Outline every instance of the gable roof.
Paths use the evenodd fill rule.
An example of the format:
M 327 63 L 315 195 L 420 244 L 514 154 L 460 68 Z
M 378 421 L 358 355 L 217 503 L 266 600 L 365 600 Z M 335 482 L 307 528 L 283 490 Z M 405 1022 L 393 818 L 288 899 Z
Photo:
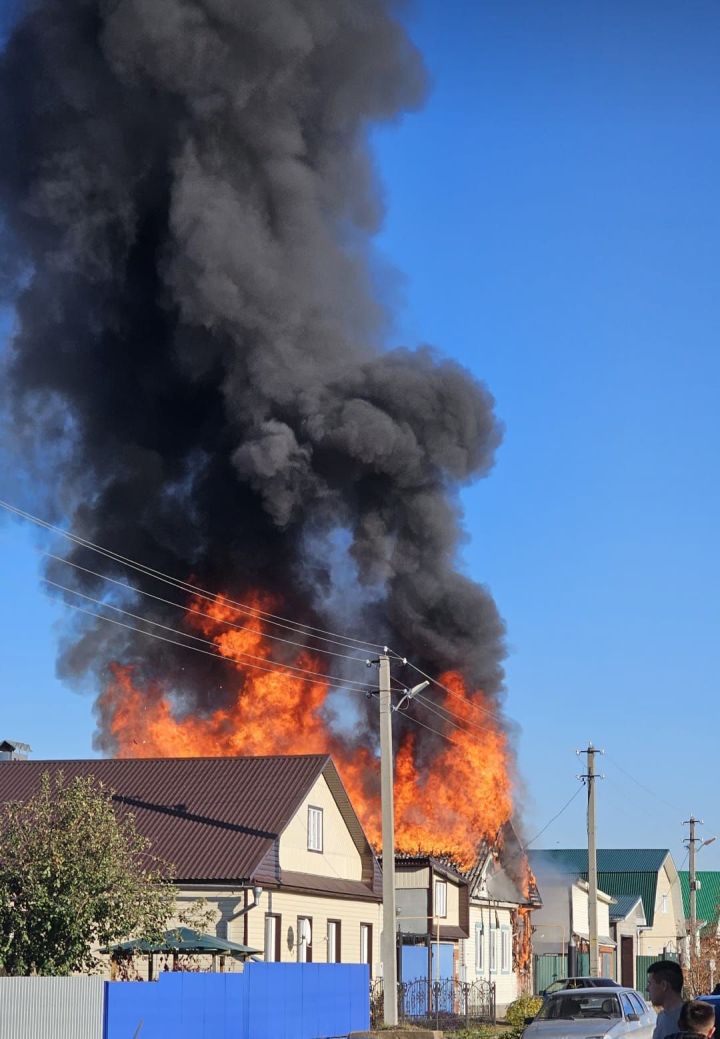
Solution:
M 700 886 L 696 893 L 697 915 L 698 921 L 702 921 L 705 926 L 716 927 L 720 913 L 720 871 L 696 871 L 696 879 L 700 882 Z M 683 902 L 684 915 L 687 920 L 690 916 L 689 895 L 689 871 L 679 871 Z
M 38 791 L 43 774 L 62 772 L 66 778 L 92 776 L 112 790 L 114 804 L 133 813 L 138 831 L 151 841 L 153 853 L 174 866 L 176 882 L 248 882 L 263 864 L 263 883 L 284 881 L 278 866 L 273 877 L 267 870 L 279 837 L 320 775 L 324 776 L 364 862 L 364 882 L 344 882 L 342 887 L 349 883 L 368 896 L 377 885 L 379 873 L 372 851 L 329 755 L 300 755 L 294 756 L 38 761 L 0 761 L 0 802 L 24 801 Z
M 614 903 L 609 910 L 609 917 L 612 922 L 616 922 L 625 919 L 640 905 L 643 912 L 643 920 L 644 918 L 644 908 L 642 904 L 642 900 L 640 894 L 632 894 L 630 895 L 620 895 L 615 897 Z
M 597 849 L 598 887 L 616 899 L 625 896 L 641 896 L 648 926 L 652 926 L 654 918 L 658 874 L 670 853 L 668 849 Z M 548 849 L 528 852 L 533 872 L 540 874 L 546 872 L 588 879 L 588 860 L 587 849 Z

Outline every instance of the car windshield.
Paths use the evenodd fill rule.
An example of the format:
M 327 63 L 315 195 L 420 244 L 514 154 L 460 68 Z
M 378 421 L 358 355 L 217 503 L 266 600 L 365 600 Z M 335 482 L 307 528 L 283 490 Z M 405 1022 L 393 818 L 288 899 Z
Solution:
M 537 1020 L 583 1020 L 593 1018 L 621 1018 L 621 1011 L 619 1002 L 616 996 L 609 996 L 603 993 L 570 995 L 566 992 L 547 1000 L 537 1015 Z
M 615 987 L 617 984 L 613 979 L 584 977 L 578 977 L 576 978 L 570 978 L 560 979 L 553 982 L 545 989 L 545 993 L 549 994 L 557 992 L 561 990 L 569 989 L 593 987 Z

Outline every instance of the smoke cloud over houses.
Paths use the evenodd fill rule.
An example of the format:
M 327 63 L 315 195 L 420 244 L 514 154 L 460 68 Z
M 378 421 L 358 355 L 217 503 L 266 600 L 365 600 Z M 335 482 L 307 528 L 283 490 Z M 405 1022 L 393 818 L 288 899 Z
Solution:
M 423 64 L 397 18 L 396 3 L 373 0 L 39 0 L 28 2 L 6 45 L 0 66 L 0 176 L 2 293 L 16 307 L 17 321 L 3 378 L 4 405 L 17 455 L 46 490 L 45 504 L 84 538 L 171 575 L 242 601 L 259 592 L 272 612 L 395 647 L 436 676 L 451 669 L 493 706 L 502 689 L 503 627 L 491 595 L 455 568 L 460 526 L 457 488 L 489 471 L 501 436 L 489 392 L 458 365 L 427 349 L 387 348 L 389 322 L 370 245 L 384 214 L 368 141 L 371 127 L 421 105 L 426 90 Z M 201 716 L 224 707 L 235 694 L 225 662 L 83 615 L 72 617 L 60 652 L 60 673 L 104 686 L 111 661 L 131 667 L 149 699 L 170 688 L 179 712 Z M 99 578 L 51 559 L 49 577 L 100 599 L 109 591 Z M 85 568 L 130 579 L 158 594 L 145 580 L 76 546 L 66 556 Z M 182 623 L 175 608 L 114 590 L 113 602 L 140 604 L 143 614 L 174 628 Z M 437 737 L 415 730 L 416 760 Z M 112 752 L 115 738 L 101 718 L 100 746 Z M 324 667 L 342 677 L 342 661 Z M 281 646 L 271 659 L 292 660 Z

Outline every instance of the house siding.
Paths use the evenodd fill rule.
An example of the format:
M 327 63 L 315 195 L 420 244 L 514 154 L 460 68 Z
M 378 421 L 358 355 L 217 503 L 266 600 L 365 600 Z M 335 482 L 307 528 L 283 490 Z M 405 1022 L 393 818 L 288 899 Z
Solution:
M 513 970 L 512 955 L 512 918 L 510 909 L 471 901 L 469 914 L 470 924 L 470 938 L 461 942 L 461 979 L 469 983 L 480 981 L 494 982 L 496 987 L 496 1004 L 498 1015 L 503 1017 L 506 1007 L 519 996 L 518 977 Z M 508 971 L 502 971 L 501 954 L 501 933 L 504 928 L 509 932 L 510 951 Z M 476 970 L 476 941 L 481 941 L 483 970 Z M 491 971 L 490 946 L 491 941 L 495 941 L 495 969 Z M 480 925 L 482 930 L 481 937 L 477 931 Z
M 660 957 L 664 951 L 680 952 L 678 934 L 684 934 L 684 922 L 681 927 L 680 921 L 684 921 L 684 912 L 682 906 L 682 895 L 679 880 L 672 882 L 664 865 L 659 872 L 657 885 L 652 927 L 641 933 L 639 941 L 639 954 Z M 663 895 L 667 901 L 667 910 L 663 912 Z
M 396 889 L 411 888 L 428 888 L 430 875 L 429 867 L 407 867 L 399 862 L 396 865 L 396 881 L 395 885 Z
M 280 946 L 281 962 L 297 962 L 297 917 L 308 917 L 312 918 L 312 962 L 327 963 L 327 923 L 328 919 L 340 921 L 340 961 L 344 963 L 360 963 L 360 924 L 364 923 L 372 926 L 372 951 L 371 976 L 376 976 L 381 972 L 380 949 L 382 918 L 382 906 L 376 902 L 364 902 L 277 891 L 267 891 L 262 894 L 259 905 L 247 914 L 247 945 L 264 951 L 265 913 L 272 913 L 281 917 L 280 926 L 281 937 Z M 243 941 L 243 937 L 228 935 L 229 940 Z M 237 923 L 243 928 L 242 917 Z
M 320 876 L 362 881 L 362 859 L 325 779 L 321 774 L 280 837 L 278 853 L 280 869 L 316 874 Z M 321 808 L 323 812 L 323 852 L 308 851 L 308 810 L 311 806 Z

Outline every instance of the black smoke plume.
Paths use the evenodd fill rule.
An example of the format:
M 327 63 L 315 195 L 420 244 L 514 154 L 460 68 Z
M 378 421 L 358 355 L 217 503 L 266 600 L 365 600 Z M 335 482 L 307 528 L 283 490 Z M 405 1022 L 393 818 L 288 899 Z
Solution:
M 3 376 L 5 411 L 17 456 L 46 490 L 51 509 L 84 538 L 162 571 L 242 600 L 257 586 L 277 595 L 283 614 L 398 648 L 433 675 L 453 666 L 492 698 L 502 689 L 503 627 L 489 593 L 456 570 L 460 514 L 456 491 L 463 483 L 488 471 L 500 438 L 491 397 L 465 370 L 428 350 L 387 349 L 389 318 L 377 286 L 382 273 L 370 247 L 383 215 L 368 139 L 372 127 L 420 104 L 425 90 L 424 69 L 389 0 L 38 0 L 26 4 L 7 42 L 0 67 L 0 183 L 2 296 L 14 304 L 17 317 Z M 87 617 L 71 626 L 60 653 L 60 674 L 101 684 L 109 660 L 139 665 L 145 679 L 169 683 L 183 709 L 202 712 L 222 704 L 228 684 L 225 664 Z M 107 588 L 89 574 L 51 561 L 49 576 L 96 596 Z M 176 628 L 178 612 L 157 602 L 137 599 L 144 614 Z M 73 547 L 66 557 L 105 574 L 127 571 Z M 99 746 L 112 751 L 108 733 L 99 733 Z

